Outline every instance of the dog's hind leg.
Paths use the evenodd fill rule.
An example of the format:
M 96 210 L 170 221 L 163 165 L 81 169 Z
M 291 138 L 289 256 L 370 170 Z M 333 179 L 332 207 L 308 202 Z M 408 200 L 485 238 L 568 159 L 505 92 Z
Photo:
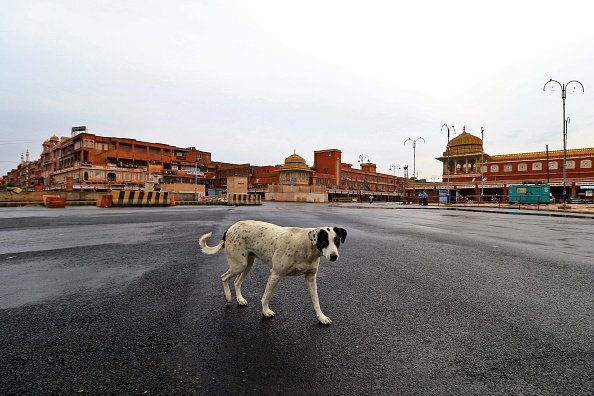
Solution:
M 228 281 L 234 275 L 231 270 L 232 269 L 230 269 L 220 276 L 224 291 L 225 301 L 230 304 L 232 298 L 231 295 L 231 291 L 229 286 Z
M 232 298 L 228 280 L 244 272 L 248 264 L 248 260 L 244 257 L 239 256 L 232 254 L 227 251 L 227 255 L 228 269 L 221 277 L 221 281 L 223 285 L 225 297 L 226 302 L 231 302 Z
M 234 283 L 237 301 L 238 305 L 243 306 L 247 305 L 247 300 L 242 296 L 241 289 L 241 285 L 251 269 L 253 265 L 255 258 L 254 256 L 250 254 L 247 259 L 248 263 L 244 270 L 236 277 Z

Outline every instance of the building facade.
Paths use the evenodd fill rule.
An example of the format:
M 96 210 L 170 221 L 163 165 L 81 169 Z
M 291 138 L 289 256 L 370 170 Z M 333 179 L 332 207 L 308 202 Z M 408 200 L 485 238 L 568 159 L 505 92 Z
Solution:
M 54 135 L 44 142 L 40 158 L 34 162 L 22 161 L 16 170 L 9 172 L 7 179 L 15 179 L 15 183 L 20 187 L 30 190 L 39 185 L 44 190 L 59 190 L 78 189 L 82 190 L 141 189 L 148 183 L 157 184 L 162 183 L 167 184 L 184 183 L 209 185 L 214 184 L 216 170 L 212 163 L 210 153 L 197 150 L 193 147 L 182 148 L 159 143 L 145 142 L 127 138 L 107 137 L 88 133 L 84 127 L 74 127 L 71 136 L 59 138 Z
M 588 194 L 589 187 L 594 185 L 594 148 L 570 149 L 566 151 L 566 157 L 565 178 L 563 174 L 564 152 L 560 150 L 508 154 L 490 155 L 484 152 L 482 139 L 469 133 L 464 130 L 462 134 L 449 141 L 442 156 L 436 158 L 443 163 L 443 182 L 436 185 L 437 189 L 447 189 L 453 192 L 458 196 L 507 196 L 508 185 L 525 183 L 532 184 L 545 183 L 550 184 L 553 196 L 558 199 L 562 198 L 565 183 L 566 194 L 572 197 L 583 198 Z

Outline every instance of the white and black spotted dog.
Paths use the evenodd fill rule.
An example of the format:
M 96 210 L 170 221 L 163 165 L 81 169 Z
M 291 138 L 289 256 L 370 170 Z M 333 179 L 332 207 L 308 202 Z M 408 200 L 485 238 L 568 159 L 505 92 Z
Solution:
M 231 293 L 228 280 L 236 275 L 234 282 L 236 297 L 238 305 L 247 305 L 247 300 L 242 296 L 241 289 L 242 283 L 249 272 L 256 257 L 264 262 L 270 269 L 270 273 L 264 294 L 261 300 L 262 304 L 262 314 L 266 317 L 272 317 L 276 314 L 270 309 L 269 304 L 273 292 L 281 277 L 288 276 L 304 275 L 309 291 L 317 319 L 323 324 L 328 325 L 333 321 L 323 313 L 320 307 L 317 289 L 316 276 L 321 255 L 331 261 L 335 261 L 339 258 L 338 247 L 346 240 L 347 230 L 336 227 L 304 228 L 290 227 L 282 227 L 271 223 L 249 220 L 234 223 L 225 233 L 221 241 L 212 248 L 205 243 L 211 236 L 213 232 L 205 234 L 200 238 L 199 243 L 203 253 L 212 255 L 224 248 L 228 264 L 228 269 L 221 277 L 226 301 L 231 303 Z

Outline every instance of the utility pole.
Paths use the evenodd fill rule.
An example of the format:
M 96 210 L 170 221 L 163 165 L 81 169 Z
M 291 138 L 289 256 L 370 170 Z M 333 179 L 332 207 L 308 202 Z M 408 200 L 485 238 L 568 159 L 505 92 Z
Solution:
M 572 80 L 565 84 L 563 84 L 556 80 L 550 79 L 543 87 L 543 91 L 547 90 L 546 89 L 547 85 L 551 84 L 552 85 L 557 84 L 561 88 L 562 106 L 562 111 L 563 141 L 563 207 L 566 207 L 567 196 L 566 185 L 566 173 L 567 151 L 567 128 L 568 120 L 565 115 L 566 111 L 566 107 L 565 102 L 567 94 L 567 89 L 570 85 L 574 85 L 574 90 L 578 85 L 582 90 L 582 92 L 586 92 L 582 83 L 576 80 Z M 548 162 L 547 167 L 548 169 Z

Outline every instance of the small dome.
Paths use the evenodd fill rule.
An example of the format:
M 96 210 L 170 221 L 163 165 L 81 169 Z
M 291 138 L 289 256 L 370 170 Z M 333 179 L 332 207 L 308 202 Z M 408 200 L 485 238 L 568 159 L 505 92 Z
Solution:
M 287 165 L 292 164 L 306 164 L 306 162 L 304 158 L 295 153 L 286 158 L 284 163 Z
M 309 171 L 309 168 L 304 158 L 294 153 L 285 159 L 284 165 L 281 166 L 281 169 L 286 170 L 290 169 L 297 170 L 304 170 Z
M 483 144 L 482 140 L 478 137 L 468 133 L 464 130 L 462 133 L 451 140 L 450 141 L 447 146 L 449 150 L 443 153 L 446 155 L 457 155 L 464 154 L 479 153 L 483 151 Z

